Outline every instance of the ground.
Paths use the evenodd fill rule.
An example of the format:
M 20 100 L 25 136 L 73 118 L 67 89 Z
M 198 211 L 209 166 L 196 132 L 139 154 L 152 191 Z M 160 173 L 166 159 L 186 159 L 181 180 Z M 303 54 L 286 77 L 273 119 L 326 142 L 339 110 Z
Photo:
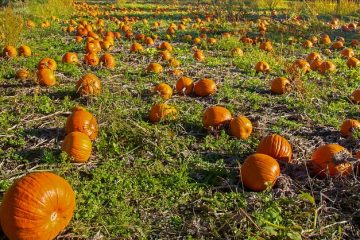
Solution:
M 173 55 L 180 60 L 183 75 L 196 80 L 206 77 L 214 80 L 218 88 L 216 94 L 206 97 L 173 95 L 166 103 L 176 107 L 179 113 L 177 119 L 153 124 L 148 121 L 148 112 L 153 104 L 163 100 L 151 91 L 155 85 L 164 81 L 173 87 L 179 77 L 171 75 L 167 63 L 159 59 L 155 46 L 146 47 L 143 53 L 130 53 L 130 45 L 135 41 L 122 37 L 109 52 L 116 58 L 116 69 L 65 64 L 60 61 L 65 52 L 76 52 L 82 61 L 86 42 L 75 43 L 75 34 L 62 31 L 69 25 L 62 21 L 51 21 L 51 28 L 26 29 L 22 43 L 31 47 L 34 55 L 29 58 L 1 59 L 0 70 L 0 193 L 4 193 L 14 180 L 29 172 L 48 170 L 55 172 L 69 181 L 76 193 L 76 210 L 70 225 L 60 234 L 59 239 L 216 239 L 358 239 L 360 219 L 359 180 L 355 173 L 343 178 L 315 178 L 308 165 L 312 153 L 317 147 L 326 143 L 338 143 L 354 153 L 358 146 L 358 140 L 342 138 L 338 128 L 346 118 L 360 118 L 359 106 L 352 103 L 348 97 L 360 84 L 360 68 L 349 69 L 337 50 L 325 51 L 328 47 L 317 45 L 311 49 L 302 48 L 301 43 L 313 35 L 318 36 L 325 31 L 334 40 L 339 36 L 345 37 L 347 47 L 352 39 L 359 39 L 359 33 L 330 28 L 326 23 L 331 19 L 325 17 L 315 21 L 305 16 L 301 26 L 286 20 L 288 16 L 280 14 L 271 21 L 266 37 L 273 41 L 274 51 L 269 53 L 259 49 L 259 45 L 248 45 L 239 41 L 242 32 L 250 28 L 249 36 L 257 34 L 256 21 L 260 18 L 270 19 L 270 12 L 254 11 L 244 14 L 238 24 L 223 20 L 204 23 L 211 31 L 206 34 L 219 40 L 214 46 L 204 42 L 198 48 L 203 49 L 207 60 L 196 63 L 192 53 L 193 44 L 184 40 L 182 36 L 189 34 L 196 38 L 199 34 L 198 29 L 191 29 L 192 22 L 168 40 L 166 31 L 171 22 L 179 23 L 184 16 L 205 18 L 205 6 L 138 4 L 127 4 L 110 10 L 110 4 L 102 3 L 101 8 L 109 11 L 111 16 L 121 19 L 125 16 L 140 18 L 132 25 L 133 33 L 158 34 L 156 45 L 166 39 L 175 49 Z M 260 139 L 269 133 L 278 133 L 288 139 L 293 148 L 293 164 L 281 164 L 281 175 L 272 189 L 257 193 L 244 188 L 239 178 L 239 167 L 249 155 L 255 152 Z M 64 124 L 72 108 L 79 104 L 86 107 L 98 120 L 100 129 L 99 136 L 93 144 L 93 152 L 87 164 L 73 164 L 60 149 L 65 135 Z M 296 59 L 303 58 L 312 51 L 320 52 L 322 57 L 335 63 L 337 70 L 334 74 L 322 75 L 314 71 L 302 75 L 292 82 L 292 92 L 282 95 L 273 95 L 270 90 L 271 79 L 281 76 L 291 76 L 285 71 Z M 252 121 L 255 132 L 245 141 L 230 136 L 227 127 L 208 132 L 202 125 L 202 115 L 205 108 L 213 105 L 223 105 L 235 116 L 244 115 Z M 53 57 L 58 64 L 57 85 L 48 88 L 39 86 L 31 81 L 22 82 L 15 78 L 16 70 L 26 68 L 35 73 L 38 62 L 45 57 Z M 101 96 L 90 98 L 79 97 L 74 86 L 83 74 L 92 72 L 101 79 L 102 91 Z M 163 73 L 157 75 L 146 73 L 146 66 L 154 60 L 166 67 Z M 259 61 L 267 61 L 271 67 L 270 74 L 256 73 L 254 66 Z M 99 16 L 106 21 L 106 30 L 120 31 L 118 26 L 106 16 Z M 234 57 L 230 53 L 235 46 L 244 50 L 244 56 Z M 77 13 L 72 18 L 96 22 L 89 15 L 81 16 Z M 155 21 L 161 21 L 161 27 L 153 31 L 152 26 Z M 221 37 L 223 32 L 233 32 L 230 38 Z M 292 45 L 288 44 L 290 36 L 299 40 Z M 157 7 L 165 10 L 158 14 L 153 14 Z M 34 18 L 35 24 L 40 25 L 41 19 Z M 340 21 L 349 22 L 351 18 L 345 17 Z M 144 25 L 142 19 L 147 19 L 149 23 Z M 358 57 L 360 50 L 354 49 Z

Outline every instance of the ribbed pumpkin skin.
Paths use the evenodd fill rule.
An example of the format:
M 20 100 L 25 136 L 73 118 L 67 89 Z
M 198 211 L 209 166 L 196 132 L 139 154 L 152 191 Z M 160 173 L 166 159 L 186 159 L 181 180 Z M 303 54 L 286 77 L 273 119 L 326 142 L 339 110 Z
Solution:
M 314 168 L 314 172 L 320 175 L 321 176 L 325 176 L 328 174 L 333 177 L 336 176 L 343 176 L 347 175 L 352 172 L 352 167 L 351 163 L 348 163 L 336 164 L 334 160 L 334 156 L 339 153 L 343 151 L 346 153 L 348 153 L 346 149 L 341 146 L 337 144 L 327 144 L 316 149 L 313 154 L 311 160 Z
M 90 140 L 94 140 L 97 136 L 98 130 L 98 126 L 96 118 L 89 112 L 85 109 L 81 107 L 75 107 L 72 113 L 67 119 L 66 125 L 65 127 L 67 135 L 71 132 L 75 132 L 76 131 L 84 133 L 89 136 Z
M 96 75 L 92 74 L 86 74 L 78 81 L 76 87 L 76 91 L 82 96 L 94 95 L 95 96 L 100 95 L 101 91 L 101 84 L 100 80 Z
M 155 123 L 168 118 L 172 119 L 176 118 L 177 112 L 177 110 L 173 107 L 163 103 L 159 103 L 152 106 L 149 113 L 149 120 L 154 123 Z
M 238 138 L 243 139 L 247 139 L 250 135 L 252 132 L 252 124 L 250 120 L 244 116 L 237 116 L 239 117 L 233 118 L 230 122 L 230 131 L 232 135 Z
M 30 47 L 26 46 L 27 45 L 23 45 L 19 47 L 18 50 L 19 56 L 30 57 L 32 55 L 32 51 L 31 51 Z
M 73 215 L 75 207 L 75 194 L 68 182 L 61 177 L 49 172 L 39 172 L 28 174 L 15 182 L 5 194 L 0 209 L 1 228 L 10 240 L 45 240 L 54 239 L 69 223 Z
M 260 153 L 268 155 L 278 160 L 286 162 L 291 162 L 292 154 L 292 148 L 290 144 L 286 139 L 279 135 L 275 134 L 272 134 L 262 138 L 258 146 L 257 153 Z
M 277 161 L 271 157 L 264 154 L 256 153 L 249 156 L 241 167 L 240 172 L 241 179 L 244 185 L 248 188 L 254 191 L 262 191 L 267 188 L 266 184 L 274 184 L 277 178 L 280 174 L 280 167 Z
M 208 96 L 216 92 L 217 88 L 216 89 L 216 84 L 213 80 L 205 78 L 198 81 L 194 84 L 194 91 L 196 95 L 203 97 Z
M 72 161 L 76 163 L 82 163 L 87 162 L 90 157 L 92 148 L 92 144 L 90 138 L 85 133 L 79 132 L 70 132 L 65 138 L 62 147 L 62 151 L 66 152 L 69 155 L 73 158 Z
M 112 69 L 116 66 L 116 62 L 114 57 L 110 54 L 109 53 L 105 53 L 105 54 L 101 56 L 100 61 L 105 67 Z
M 57 68 L 57 64 L 55 60 L 50 58 L 45 58 L 41 60 L 38 65 L 38 70 L 46 68 L 47 69 L 51 69 L 49 70 L 55 71 Z
M 223 107 L 219 106 L 212 106 L 208 108 L 207 108 L 204 113 L 203 115 L 202 122 L 205 128 L 212 127 L 216 127 L 220 125 L 222 125 L 231 120 L 232 117 L 230 111 Z
M 352 135 L 353 130 L 358 129 L 360 128 L 360 122 L 354 119 L 346 119 L 342 124 L 340 128 L 341 135 L 345 137 L 348 137 Z

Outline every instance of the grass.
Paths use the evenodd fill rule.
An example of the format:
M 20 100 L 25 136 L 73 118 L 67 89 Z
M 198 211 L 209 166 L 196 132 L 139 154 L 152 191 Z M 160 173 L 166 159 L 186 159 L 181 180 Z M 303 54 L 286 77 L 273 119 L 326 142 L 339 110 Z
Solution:
M 131 54 L 129 49 L 132 42 L 124 38 L 118 41 L 112 52 L 118 64 L 114 71 L 99 67 L 91 68 L 82 64 L 75 66 L 61 63 L 61 56 L 68 51 L 75 51 L 83 60 L 85 43 L 74 43 L 74 35 L 61 31 L 66 24 L 48 19 L 52 22 L 50 28 L 23 29 L 24 43 L 32 48 L 34 55 L 30 58 L 1 59 L 0 70 L 0 193 L 5 192 L 14 180 L 28 172 L 44 170 L 53 171 L 67 179 L 76 192 L 77 205 L 75 214 L 70 224 L 59 237 L 85 239 L 100 235 L 105 239 L 306 239 L 356 239 L 360 237 L 358 216 L 360 183 L 355 175 L 341 179 L 317 179 L 306 173 L 306 165 L 315 147 L 325 143 L 339 142 L 350 150 L 357 148 L 357 144 L 349 139 L 343 139 L 338 132 L 339 125 L 347 118 L 359 118 L 358 106 L 348 101 L 347 96 L 360 85 L 360 69 L 348 69 L 345 62 L 335 50 L 330 56 L 321 55 L 337 64 L 337 73 L 327 76 L 312 72 L 301 77 L 302 89 L 285 95 L 273 95 L 270 91 L 270 83 L 273 78 L 286 75 L 285 66 L 313 51 L 323 52 L 324 47 L 318 44 L 312 49 L 301 48 L 301 41 L 325 31 L 334 39 L 337 35 L 345 37 L 347 46 L 357 35 L 353 32 L 348 33 L 322 25 L 320 20 L 309 22 L 308 29 L 298 26 L 295 32 L 291 20 L 280 24 L 288 29 L 279 36 L 278 21 L 270 22 L 268 37 L 274 42 L 275 52 L 266 54 L 256 46 L 248 46 L 238 41 L 240 35 L 222 40 L 221 32 L 237 32 L 239 25 L 251 27 L 250 36 L 256 35 L 257 27 L 245 21 L 236 26 L 228 22 L 204 23 L 215 30 L 207 34 L 219 40 L 214 46 L 203 43 L 200 47 L 207 57 L 204 63 L 198 63 L 193 60 L 191 51 L 192 45 L 182 40 L 187 33 L 197 37 L 199 32 L 188 24 L 187 29 L 171 39 L 175 49 L 173 55 L 181 61 L 184 74 L 196 80 L 205 77 L 215 79 L 219 89 L 215 95 L 204 98 L 174 95 L 167 103 L 176 107 L 180 113 L 178 119 L 153 125 L 147 119 L 148 110 L 160 98 L 149 93 L 155 84 L 165 82 L 174 87 L 177 77 L 165 73 L 151 76 L 144 71 L 147 64 L 157 58 L 156 49 L 148 48 L 141 54 Z M 244 188 L 238 176 L 238 167 L 248 155 L 254 153 L 262 136 L 274 132 L 284 135 L 294 147 L 294 164 L 285 166 L 276 186 L 262 193 L 253 193 Z M 96 116 L 100 125 L 99 135 L 93 146 L 93 152 L 89 163 L 82 165 L 71 164 L 59 148 L 65 135 L 64 126 L 69 110 L 77 104 L 83 105 Z M 246 115 L 254 123 L 254 132 L 248 140 L 240 140 L 230 137 L 226 128 L 210 133 L 203 128 L 201 120 L 204 109 L 213 104 L 225 105 L 234 115 Z M 185 10 L 191 6 L 186 5 L 179 9 L 175 6 L 159 5 L 168 11 L 154 15 L 156 4 L 126 3 L 128 16 L 148 17 L 149 27 L 139 21 L 133 24 L 134 32 L 153 33 L 149 26 L 161 19 L 162 27 L 154 32 L 164 39 L 169 22 L 179 22 L 184 15 L 194 17 Z M 15 72 L 20 68 L 27 68 L 34 74 L 37 64 L 43 57 L 52 57 L 58 62 L 57 84 L 50 88 L 39 87 L 30 81 L 23 83 L 15 79 Z M 87 100 L 77 96 L 74 87 L 80 76 L 91 71 L 101 78 L 103 90 L 99 97 Z M 268 61 L 272 69 L 269 74 L 256 73 L 253 66 L 260 60 Z M 256 20 L 265 17 L 263 11 L 254 11 L 245 15 L 246 19 Z M 106 21 L 106 29 L 118 32 L 118 26 L 107 17 L 101 16 Z M 231 57 L 230 50 L 240 46 L 244 51 L 244 57 Z M 108 10 L 110 5 L 104 4 L 100 8 L 110 11 L 110 15 L 122 19 L 124 12 Z M 300 42 L 290 47 L 286 40 L 292 36 Z M 77 12 L 73 18 L 93 20 L 90 16 L 79 16 Z M 200 5 L 198 11 L 206 10 L 206 5 Z

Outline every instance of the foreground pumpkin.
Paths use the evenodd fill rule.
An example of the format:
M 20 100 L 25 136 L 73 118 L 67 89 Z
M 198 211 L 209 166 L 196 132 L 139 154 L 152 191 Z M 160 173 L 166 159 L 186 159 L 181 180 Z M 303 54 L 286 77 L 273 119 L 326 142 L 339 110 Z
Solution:
M 360 103 L 360 89 L 355 89 L 357 90 L 354 90 L 352 94 L 350 96 L 350 100 L 357 104 Z
M 342 124 L 340 128 L 341 135 L 344 137 L 348 137 L 351 136 L 354 131 L 355 130 L 359 130 L 360 128 L 360 122 L 354 119 L 346 119 Z
M 0 218 L 2 230 L 9 239 L 29 239 L 45 240 L 54 239 L 69 223 L 73 215 L 75 207 L 75 195 L 73 189 L 66 180 L 61 177 L 49 172 L 38 172 L 28 174 L 14 182 L 5 194 L 0 207 Z
M 270 156 L 263 154 L 259 153 L 255 153 L 246 158 L 245 162 L 242 165 L 240 169 L 240 174 L 241 180 L 244 186 L 254 191 L 262 191 L 273 185 L 280 174 L 280 167 L 278 163 L 275 159 Z
M 213 127 L 217 127 L 221 125 L 225 124 L 231 120 L 232 118 L 231 114 L 229 110 L 221 106 L 212 106 L 210 107 L 209 107 L 204 111 L 202 121 L 204 127 L 206 128 Z
M 177 115 L 177 110 L 173 107 L 163 103 L 159 103 L 152 106 L 149 113 L 149 120 L 153 123 L 159 122 L 163 120 L 170 119 L 175 119 Z
M 289 91 L 291 86 L 290 85 L 290 81 L 286 78 L 282 77 L 278 77 L 273 80 L 271 84 L 271 91 L 276 94 L 283 94 Z
M 197 96 L 205 97 L 215 93 L 217 89 L 216 87 L 216 83 L 213 80 L 205 78 L 198 81 L 194 84 L 194 91 Z
M 31 51 L 30 47 L 26 46 L 27 45 L 23 45 L 18 48 L 19 56 L 28 57 L 30 57 L 32 55 L 32 51 Z
M 292 154 L 292 148 L 290 144 L 286 139 L 279 135 L 275 134 L 271 134 L 263 138 L 262 139 L 259 144 L 257 149 L 257 153 L 260 153 L 268 155 L 278 160 L 286 162 L 291 162 Z
M 57 64 L 55 60 L 51 58 L 45 58 L 43 59 L 39 62 L 38 67 L 39 71 L 41 69 L 49 69 L 53 71 L 55 71 L 57 68 Z
M 230 129 L 231 135 L 232 135 L 240 139 L 247 139 L 250 135 L 252 132 L 252 124 L 250 120 L 244 116 L 240 116 L 233 118 L 230 122 Z
M 54 72 L 52 70 L 45 68 L 44 68 L 37 71 L 37 80 L 40 85 L 45 86 L 52 86 L 56 84 L 56 80 Z
M 84 108 L 79 106 L 78 106 L 73 109 L 72 113 L 67 119 L 67 121 L 65 127 L 66 133 L 68 134 L 75 131 L 84 133 L 91 139 L 89 140 L 94 140 L 97 136 L 98 130 L 98 126 L 96 118 L 89 112 Z
M 314 172 L 320 176 L 324 176 L 328 175 L 332 177 L 339 176 L 344 176 L 350 174 L 352 170 L 352 164 L 346 161 L 346 158 L 349 153 L 346 149 L 341 146 L 337 144 L 328 144 L 320 147 L 316 149 L 312 155 L 311 159 L 313 167 Z
M 156 63 L 150 63 L 147 68 L 147 72 L 157 74 L 161 73 L 163 71 L 163 67 L 160 64 Z
M 85 74 L 77 83 L 76 88 L 76 92 L 80 94 L 80 96 L 87 96 L 91 95 L 95 96 L 100 95 L 101 91 L 101 82 L 99 78 L 96 75 L 92 74 Z
M 17 56 L 17 51 L 15 47 L 13 46 L 10 45 L 6 46 L 3 50 L 3 57 L 9 58 L 13 58 Z
M 190 94 L 193 90 L 194 85 L 192 79 L 191 79 L 187 77 L 182 77 L 177 81 L 176 85 L 176 89 L 179 95 L 186 95 Z
M 90 157 L 92 148 L 92 144 L 90 139 L 87 134 L 80 132 L 72 132 L 68 134 L 67 134 L 62 145 L 62 151 L 66 152 L 71 158 L 71 161 L 77 163 L 82 163 L 87 162 Z

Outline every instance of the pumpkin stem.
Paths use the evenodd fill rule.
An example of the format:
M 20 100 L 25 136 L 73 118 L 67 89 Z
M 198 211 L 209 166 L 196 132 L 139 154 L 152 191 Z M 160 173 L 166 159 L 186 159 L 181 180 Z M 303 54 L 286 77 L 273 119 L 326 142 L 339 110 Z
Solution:
M 50 219 L 52 222 L 56 220 L 57 218 L 57 212 L 53 212 L 51 215 L 51 218 Z

